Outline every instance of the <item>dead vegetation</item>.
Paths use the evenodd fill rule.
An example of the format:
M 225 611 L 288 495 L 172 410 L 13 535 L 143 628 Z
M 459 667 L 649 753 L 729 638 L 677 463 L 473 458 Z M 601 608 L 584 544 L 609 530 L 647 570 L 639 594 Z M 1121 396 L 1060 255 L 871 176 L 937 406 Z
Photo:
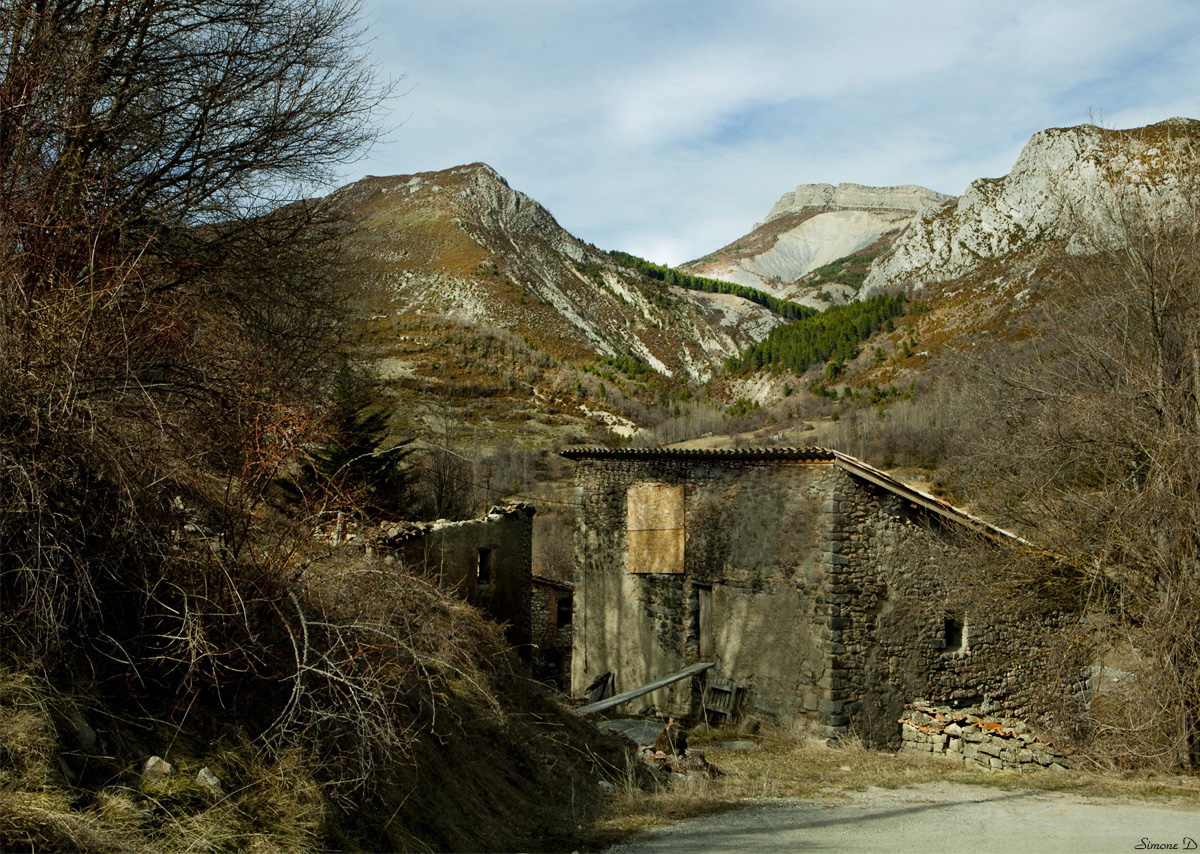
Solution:
M 495 626 L 443 591 L 380 560 L 326 548 L 311 534 L 330 514 L 381 509 L 361 497 L 371 484 L 343 475 L 377 459 L 373 445 L 343 445 L 341 461 L 329 461 L 341 424 L 330 414 L 347 315 L 331 284 L 342 261 L 335 210 L 301 197 L 373 137 L 369 120 L 379 97 L 353 34 L 354 3 L 340 0 L 148 0 L 133 5 L 29 1 L 5 11 L 0 129 L 0 531 L 0 846 L 6 851 L 99 851 L 532 850 L 553 846 L 597 807 L 599 775 L 623 766 L 624 750 L 562 710 L 546 690 L 530 682 Z
M 674 821 L 725 811 L 765 798 L 791 798 L 832 802 L 853 791 L 864 791 L 871 787 L 894 788 L 941 781 L 1014 790 L 1044 790 L 1070 792 L 1081 796 L 1200 805 L 1200 787 L 1194 777 L 1173 776 L 1149 770 L 1099 773 L 1082 771 L 1024 774 L 969 769 L 945 761 L 869 749 L 849 739 L 835 749 L 802 734 L 775 730 L 752 736 L 736 729 L 698 727 L 689 734 L 689 750 L 700 750 L 722 773 L 714 778 L 688 777 L 650 790 L 634 785 L 618 786 L 605 819 L 593 828 L 594 839 L 605 844 Z

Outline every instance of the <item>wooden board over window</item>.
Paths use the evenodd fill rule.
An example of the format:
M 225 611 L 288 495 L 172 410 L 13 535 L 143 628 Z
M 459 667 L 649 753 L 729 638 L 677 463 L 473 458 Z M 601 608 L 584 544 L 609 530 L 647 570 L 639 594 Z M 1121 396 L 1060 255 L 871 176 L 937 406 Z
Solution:
M 627 526 L 628 536 L 627 565 L 630 572 L 643 574 L 656 573 L 681 574 L 684 568 L 684 487 L 680 485 L 654 484 L 639 484 L 628 488 L 627 495 Z

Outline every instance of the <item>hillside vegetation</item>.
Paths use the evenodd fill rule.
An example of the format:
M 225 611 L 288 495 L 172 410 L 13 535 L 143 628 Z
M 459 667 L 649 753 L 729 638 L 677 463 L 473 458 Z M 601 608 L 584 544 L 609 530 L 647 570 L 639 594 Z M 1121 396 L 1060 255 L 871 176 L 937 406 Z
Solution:
M 795 373 L 809 365 L 810 389 L 820 400 L 789 397 L 788 385 L 764 417 L 784 412 L 837 417 L 820 431 L 824 442 L 883 466 L 904 466 L 923 483 L 1026 537 L 1054 561 L 1050 571 L 1007 565 L 988 589 L 1014 613 L 1051 604 L 1074 616 L 1052 647 L 1065 661 L 1082 656 L 1093 674 L 1104 668 L 1119 671 L 1117 688 L 1097 687 L 1094 676 L 1081 676 L 1079 694 L 1063 707 L 1039 710 L 1063 723 L 1060 736 L 1098 763 L 1194 773 L 1200 763 L 1200 556 L 1200 213 L 1200 122 L 1173 120 L 1130 132 L 1064 128 L 1034 136 L 1012 176 L 976 184 L 954 207 L 928 214 L 888 258 L 888 276 L 918 292 L 921 300 L 858 346 L 850 329 L 840 357 L 818 369 L 834 348 L 815 346 L 827 331 L 815 318 L 778 330 L 730 367 L 764 369 L 739 381 L 743 387 L 776 388 L 791 377 L 771 377 L 785 364 Z M 1011 215 L 998 238 L 981 224 Z M 765 420 L 756 437 L 785 432 Z
M 829 364 L 830 378 L 836 378 L 847 363 L 857 357 L 861 344 L 879 330 L 886 328 L 891 331 L 890 321 L 905 313 L 906 296 L 902 293 L 892 295 L 878 295 L 864 301 L 831 307 L 820 313 L 814 313 L 793 324 L 773 330 L 766 339 L 751 347 L 743 355 L 728 360 L 727 369 L 732 371 L 757 370 L 762 368 L 783 369 L 802 375 L 811 365 Z
M 336 544 L 321 533 L 338 518 L 396 511 L 376 494 L 405 480 L 374 447 L 382 425 L 355 391 L 344 338 L 352 323 L 340 291 L 345 225 L 331 204 L 304 198 L 373 139 L 371 118 L 381 98 L 352 36 L 355 4 L 341 0 L 153 0 L 143 5 L 29 1 L 5 9 L 0 123 L 0 518 L 0 848 L 6 851 L 556 850 L 600 805 L 600 778 L 625 772 L 625 750 L 564 709 L 526 674 L 496 627 L 458 599 L 362 548 Z
M 620 263 L 644 273 L 649 277 L 671 285 L 704 292 L 730 294 L 763 306 L 789 320 L 801 319 L 817 313 L 815 309 L 773 296 L 757 289 L 719 280 L 698 276 L 672 269 L 620 251 L 611 251 L 610 255 Z

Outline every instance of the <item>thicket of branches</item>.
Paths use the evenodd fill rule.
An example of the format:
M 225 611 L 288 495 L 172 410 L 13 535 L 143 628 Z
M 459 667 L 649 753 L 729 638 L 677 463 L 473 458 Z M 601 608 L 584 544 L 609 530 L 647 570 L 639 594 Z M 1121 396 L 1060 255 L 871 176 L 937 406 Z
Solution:
M 155 626 L 148 600 L 173 596 L 151 581 L 187 559 L 171 541 L 180 527 L 179 506 L 194 507 L 217 544 L 191 561 L 237 561 L 252 529 L 247 511 L 279 464 L 319 432 L 311 400 L 333 346 L 337 306 L 327 285 L 336 263 L 333 225 L 319 205 L 298 199 L 373 137 L 369 119 L 380 97 L 352 35 L 354 4 L 333 0 L 27 0 L 6 6 L 0 44 L 4 64 L 0 95 L 0 384 L 0 546 L 4 559 L 6 648 L 52 660 L 68 645 L 104 639 L 118 660 L 135 657 L 123 645 L 133 624 Z M 163 640 L 188 632 L 160 629 Z
M 1076 217 L 1077 241 L 1089 250 L 1066 260 L 1057 272 L 1039 323 L 1048 337 L 1014 363 L 996 364 L 981 389 L 979 438 L 967 452 L 966 472 L 973 483 L 986 487 L 1011 519 L 1073 569 L 1077 595 L 1093 616 L 1075 644 L 1091 643 L 1097 660 L 1115 656 L 1135 672 L 1130 695 L 1119 699 L 1096 697 L 1087 723 L 1093 735 L 1131 763 L 1200 769 L 1200 180 L 1200 122 L 1177 123 L 1162 139 L 1142 140 L 1141 150 L 1156 148 L 1142 166 L 1129 154 L 1138 144 L 1115 136 L 1099 161 L 1106 182 L 1089 218 Z
M 372 117 L 383 93 L 372 81 L 352 27 L 356 4 L 347 0 L 22 0 L 5 5 L 0 41 L 0 486 L 0 654 L 8 668 L 37 670 L 65 689 L 85 683 L 132 711 L 180 721 L 201 707 L 235 710 L 241 726 L 279 752 L 298 745 L 325 759 L 320 778 L 349 804 L 387 755 L 393 765 L 411 745 L 409 729 L 435 714 L 429 656 L 488 695 L 487 679 L 393 609 L 367 615 L 300 575 L 315 506 L 301 495 L 297 529 L 262 511 L 266 490 L 282 469 L 329 441 L 330 425 L 319 404 L 338 345 L 340 306 L 328 284 L 338 271 L 337 223 L 319 202 L 303 201 L 317 183 L 373 139 Z M 417 583 L 398 599 L 415 609 L 445 615 L 453 603 Z M 361 467 L 367 451 L 351 443 L 335 449 L 347 467 Z M 398 472 L 376 464 L 368 474 L 388 489 Z M 375 565 L 354 570 L 395 592 Z M 351 432 L 377 428 L 347 411 Z M 316 499 L 339 487 L 335 476 Z

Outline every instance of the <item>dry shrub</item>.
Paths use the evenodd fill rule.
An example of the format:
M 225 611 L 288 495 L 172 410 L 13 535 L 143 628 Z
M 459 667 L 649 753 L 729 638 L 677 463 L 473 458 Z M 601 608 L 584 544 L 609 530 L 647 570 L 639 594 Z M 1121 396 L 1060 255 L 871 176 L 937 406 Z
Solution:
M 295 604 L 303 619 L 289 705 L 268 736 L 271 745 L 294 744 L 322 758 L 318 773 L 326 792 L 343 808 L 337 833 L 348 839 L 381 832 L 389 850 L 506 850 L 567 844 L 577 824 L 595 814 L 602 796 L 598 780 L 623 768 L 629 755 L 622 740 L 598 733 L 590 723 L 562 709 L 543 685 L 533 682 L 503 638 L 502 629 L 473 608 L 425 581 L 383 565 L 336 554 L 312 564 L 300 581 Z
M 1064 204 L 1064 231 L 1071 234 L 1072 254 L 1048 259 L 1039 270 L 1044 297 L 1031 310 L 1030 322 L 1041 338 L 1016 351 L 997 351 L 977 369 L 971 441 L 954 465 L 994 512 L 1043 548 L 1049 564 L 1064 568 L 1074 582 L 1071 606 L 1087 616 L 1062 642 L 1065 681 L 1083 684 L 1084 676 L 1066 671 L 1084 654 L 1083 665 L 1097 664 L 1112 649 L 1135 649 L 1141 657 L 1127 668 L 1133 675 L 1121 702 L 1097 701 L 1080 711 L 1078 733 L 1089 738 L 1098 755 L 1115 757 L 1125 764 L 1196 773 L 1200 762 L 1200 484 L 1200 122 L 1183 118 L 1141 130 L 1103 133 L 1095 157 L 1099 182 L 1090 197 Z

